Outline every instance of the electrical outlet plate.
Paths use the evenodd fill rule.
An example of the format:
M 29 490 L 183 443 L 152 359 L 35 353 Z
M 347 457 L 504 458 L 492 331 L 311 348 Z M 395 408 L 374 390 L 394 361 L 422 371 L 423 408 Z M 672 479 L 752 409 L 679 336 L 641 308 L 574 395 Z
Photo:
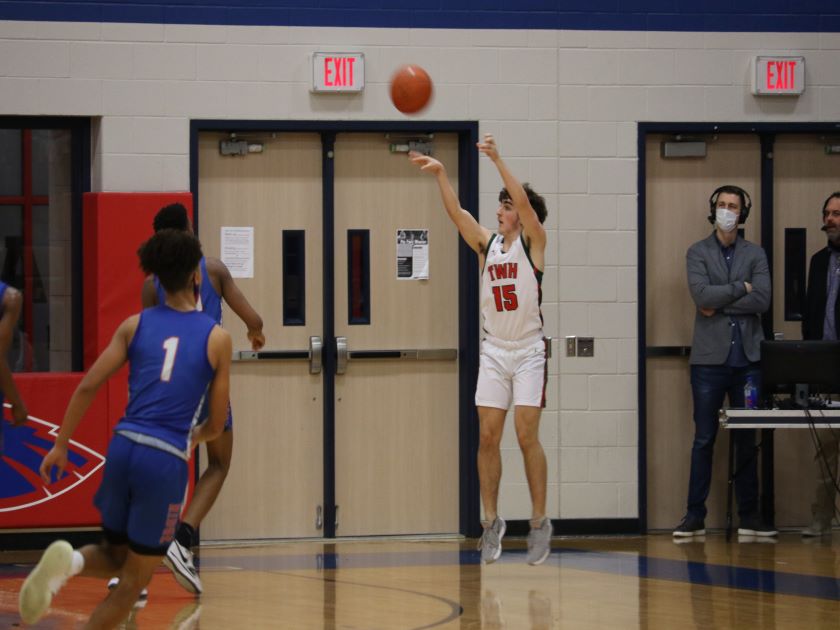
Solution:
M 594 357 L 594 338 L 588 337 L 580 337 L 577 341 L 577 348 L 579 357 Z
M 576 336 L 568 336 L 565 338 L 566 344 L 566 357 L 572 357 L 576 356 L 577 340 Z

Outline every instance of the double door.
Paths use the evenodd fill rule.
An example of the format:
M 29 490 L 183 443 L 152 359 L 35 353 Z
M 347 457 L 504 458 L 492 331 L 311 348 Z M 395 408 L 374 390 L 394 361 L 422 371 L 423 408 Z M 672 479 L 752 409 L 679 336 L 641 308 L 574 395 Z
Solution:
M 815 133 L 787 133 L 762 137 L 755 133 L 731 133 L 706 137 L 706 157 L 662 158 L 661 143 L 672 140 L 672 135 L 652 134 L 646 135 L 645 282 L 645 379 L 646 385 L 647 521 L 650 529 L 669 529 L 676 525 L 685 512 L 691 448 L 694 432 L 688 356 L 692 340 L 695 306 L 687 289 L 685 255 L 689 245 L 711 234 L 713 226 L 707 223 L 709 194 L 721 184 L 735 184 L 750 192 L 754 206 L 743 230 L 746 239 L 763 246 L 772 260 L 772 303 L 766 321 L 786 339 L 801 339 L 800 301 L 804 293 L 804 276 L 810 256 L 825 245 L 825 236 L 820 230 L 822 201 L 840 186 L 840 157 L 825 154 L 825 138 Z M 777 526 L 801 526 L 809 521 L 814 481 L 813 446 L 807 431 L 775 432 L 775 494 Z M 706 526 L 723 527 L 725 512 L 728 437 L 723 430 L 718 435 Z M 762 184 L 773 187 L 772 214 L 761 210 L 772 207 L 768 200 L 761 199 Z M 762 229 L 762 221 L 771 220 L 773 229 Z
M 234 421 L 234 453 L 230 473 L 218 501 L 201 527 L 204 540 L 217 540 L 454 533 L 459 530 L 458 305 L 458 234 L 445 215 L 434 179 L 416 169 L 404 153 L 392 152 L 385 133 L 255 133 L 248 141 L 262 143 L 262 152 L 235 156 L 221 154 L 220 143 L 231 138 L 227 133 L 203 132 L 199 135 L 198 192 L 199 235 L 206 255 L 222 257 L 222 235 L 243 234 L 231 228 L 253 228 L 253 275 L 236 278 L 236 283 L 263 318 L 267 346 L 257 355 L 249 351 L 245 327 L 225 305 L 223 326 L 233 335 L 235 356 L 230 387 Z M 427 279 L 398 278 L 398 268 L 406 269 L 405 234 L 413 236 L 418 257 L 427 256 Z M 433 154 L 449 165 L 453 184 L 457 186 L 458 140 L 456 134 L 437 134 Z M 248 260 L 248 246 L 239 255 Z

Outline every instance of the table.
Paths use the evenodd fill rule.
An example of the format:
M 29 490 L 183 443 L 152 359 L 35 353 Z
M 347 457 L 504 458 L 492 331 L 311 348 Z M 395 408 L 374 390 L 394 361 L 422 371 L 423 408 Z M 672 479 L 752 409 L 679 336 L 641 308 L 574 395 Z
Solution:
M 762 517 L 766 523 L 774 523 L 775 510 L 774 501 L 773 430 L 778 429 L 840 428 L 840 407 L 820 409 L 720 409 L 719 420 L 721 428 L 733 430 L 742 429 L 761 429 L 761 477 L 760 506 Z M 732 523 L 732 501 L 734 478 L 734 443 L 730 440 L 729 450 L 726 522 L 726 540 L 731 539 Z

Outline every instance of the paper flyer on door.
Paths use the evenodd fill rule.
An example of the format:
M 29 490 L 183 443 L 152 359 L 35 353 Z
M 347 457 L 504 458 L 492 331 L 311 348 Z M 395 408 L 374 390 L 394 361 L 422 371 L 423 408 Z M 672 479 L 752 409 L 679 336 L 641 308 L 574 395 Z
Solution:
M 229 268 L 232 278 L 254 278 L 254 227 L 221 227 L 221 260 Z
M 429 276 L 429 229 L 398 229 L 396 233 L 397 280 L 427 280 Z

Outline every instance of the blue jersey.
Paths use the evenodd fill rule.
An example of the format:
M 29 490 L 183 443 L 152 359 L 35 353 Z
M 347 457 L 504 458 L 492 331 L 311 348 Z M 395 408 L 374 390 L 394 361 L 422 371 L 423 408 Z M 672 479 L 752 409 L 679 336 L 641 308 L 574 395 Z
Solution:
M 207 271 L 205 258 L 203 256 L 200 261 L 200 266 L 202 277 L 197 303 L 197 310 L 202 311 L 212 318 L 218 324 L 222 324 L 222 312 L 221 297 L 216 291 L 211 281 Z M 166 296 L 165 291 L 156 276 L 154 280 L 159 305 L 165 304 Z
M 0 391 L 0 453 L 2 453 L 4 444 L 2 428 L 2 419 L 5 414 L 4 407 L 5 399 L 4 392 Z M 2 301 L 8 286 L 5 282 L 0 281 L 0 316 L 2 316 L 3 310 Z
M 216 323 L 205 314 L 197 311 L 180 312 L 163 304 L 143 311 L 128 350 L 129 368 L 129 400 L 124 416 L 114 430 L 132 440 L 162 448 L 182 457 L 188 457 L 190 430 L 196 422 L 214 372 L 207 358 L 208 338 Z

